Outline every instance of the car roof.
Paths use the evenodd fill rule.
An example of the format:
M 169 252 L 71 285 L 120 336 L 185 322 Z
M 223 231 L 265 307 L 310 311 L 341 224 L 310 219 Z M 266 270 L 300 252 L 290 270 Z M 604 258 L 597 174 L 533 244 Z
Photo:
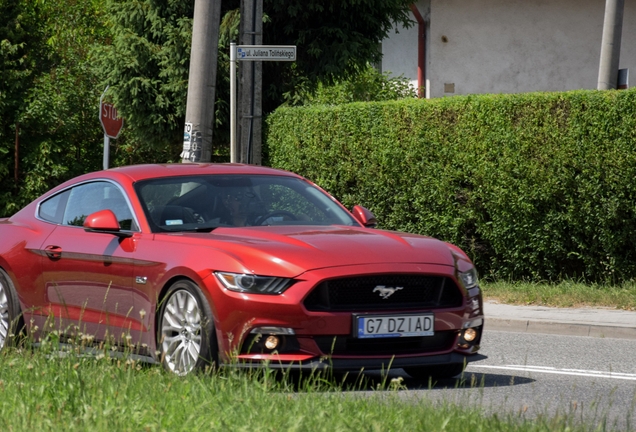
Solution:
M 226 164 L 204 163 L 175 163 L 171 164 L 149 164 L 131 165 L 87 173 L 68 180 L 51 189 L 20 210 L 17 214 L 24 211 L 28 213 L 34 211 L 32 207 L 62 190 L 79 183 L 97 180 L 110 179 L 116 181 L 125 187 L 140 181 L 155 178 L 204 175 L 270 175 L 283 176 L 304 179 L 303 177 L 289 171 L 254 165 L 224 163 Z
M 282 170 L 262 166 L 241 164 L 187 163 L 176 163 L 172 164 L 153 164 L 133 165 L 114 168 L 108 170 L 95 172 L 83 175 L 73 180 L 87 180 L 92 178 L 117 177 L 123 175 L 129 178 L 131 182 L 135 182 L 153 178 L 199 175 L 232 174 L 269 175 L 279 175 L 301 178 L 296 174 Z

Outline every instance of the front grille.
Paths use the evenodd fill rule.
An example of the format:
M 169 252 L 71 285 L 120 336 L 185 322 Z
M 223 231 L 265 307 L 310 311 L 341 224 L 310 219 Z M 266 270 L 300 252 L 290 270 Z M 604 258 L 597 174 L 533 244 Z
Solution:
M 343 278 L 324 281 L 314 288 L 304 301 L 305 307 L 311 311 L 366 311 L 426 309 L 435 308 L 458 307 L 462 305 L 463 297 L 460 290 L 452 279 L 441 276 L 419 275 L 393 275 L 393 274 Z M 389 293 L 393 288 L 393 294 L 382 296 Z
M 339 336 L 327 336 L 313 337 L 316 343 L 323 354 L 344 355 L 396 355 L 426 353 L 450 350 L 455 342 L 456 332 L 452 331 L 439 331 L 432 336 L 420 337 L 371 338 L 367 339 L 360 339 L 351 337 Z

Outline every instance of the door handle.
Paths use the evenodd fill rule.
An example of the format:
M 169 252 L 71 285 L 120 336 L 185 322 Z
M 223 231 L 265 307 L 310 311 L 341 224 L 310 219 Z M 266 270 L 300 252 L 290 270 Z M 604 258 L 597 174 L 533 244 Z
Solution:
M 62 251 L 62 247 L 50 245 L 45 248 L 45 252 L 49 258 L 53 259 L 57 259 L 61 258 Z

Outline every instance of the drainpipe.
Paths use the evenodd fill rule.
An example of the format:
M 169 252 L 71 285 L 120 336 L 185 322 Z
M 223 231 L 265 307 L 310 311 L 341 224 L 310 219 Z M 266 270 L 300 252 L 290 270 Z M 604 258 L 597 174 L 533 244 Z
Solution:
M 416 19 L 418 24 L 418 95 L 421 99 L 425 97 L 425 91 L 424 87 L 425 83 L 425 28 L 425 22 L 419 10 L 415 4 L 411 4 L 410 8 Z
M 598 81 L 597 90 L 608 90 L 617 88 L 617 82 L 622 34 L 622 30 L 624 6 L 624 0 L 606 0 L 605 14 L 603 28 Z

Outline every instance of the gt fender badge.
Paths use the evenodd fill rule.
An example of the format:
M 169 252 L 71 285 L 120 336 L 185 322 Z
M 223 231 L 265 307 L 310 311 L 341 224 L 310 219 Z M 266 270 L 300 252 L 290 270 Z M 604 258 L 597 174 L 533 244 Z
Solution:
M 379 292 L 380 297 L 384 298 L 382 299 L 387 299 L 397 291 L 403 289 L 403 287 L 386 287 L 383 285 L 377 285 L 373 290 L 373 292 Z

